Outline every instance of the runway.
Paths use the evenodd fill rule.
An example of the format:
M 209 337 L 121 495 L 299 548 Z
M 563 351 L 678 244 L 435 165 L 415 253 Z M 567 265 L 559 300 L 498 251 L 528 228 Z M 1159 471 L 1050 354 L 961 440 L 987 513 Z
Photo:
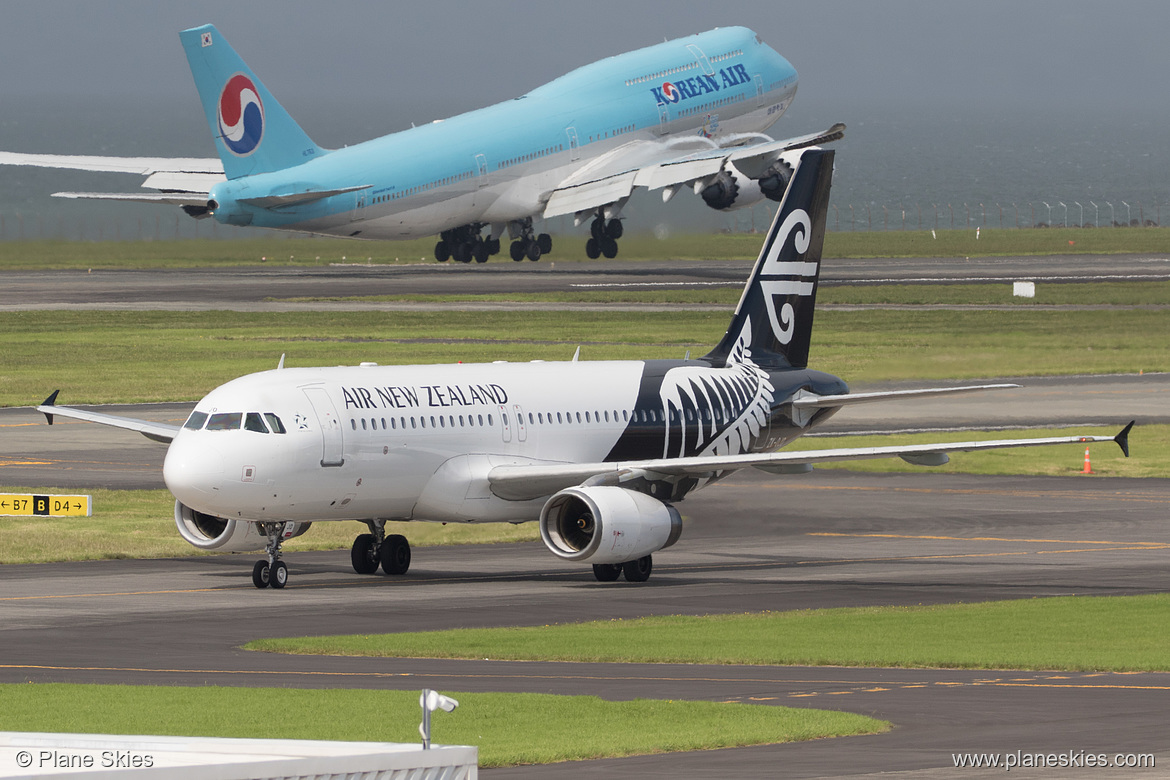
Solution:
M 1170 586 L 1166 563 L 1170 542 L 1170 479 L 1034 478 L 860 474 L 825 470 L 797 478 L 743 472 L 680 503 L 686 526 L 680 543 L 655 555 L 655 573 L 646 585 L 596 583 L 587 568 L 557 561 L 539 543 L 416 549 L 410 574 L 400 579 L 354 575 L 347 550 L 321 553 L 286 547 L 291 586 L 282 591 L 256 591 L 248 579 L 254 555 L 0 567 L 0 682 L 36 681 L 551 692 L 611 698 L 683 698 L 840 709 L 872 715 L 895 723 L 890 734 L 807 743 L 483 771 L 485 778 L 784 776 L 811 778 L 894 772 L 919 778 L 954 777 L 954 753 L 1053 752 L 1152 753 L 1170 763 L 1170 674 L 1104 674 L 1001 671 L 476 662 L 274 656 L 242 652 L 239 645 L 258 637 L 560 622 L 641 616 L 890 604 L 907 605 L 1055 595 L 1105 595 L 1165 592 Z M 333 307 L 268 300 L 303 295 L 328 296 L 509 290 L 546 291 L 587 284 L 742 284 L 746 263 L 550 264 L 539 264 L 150 272 L 40 272 L 3 274 L 9 293 L 0 309 L 102 308 L 278 310 L 279 306 Z M 1170 374 L 1026 379 L 1022 389 L 907 404 L 874 404 L 843 411 L 824 430 L 834 434 L 982 428 L 1140 423 L 1131 437 L 1134 454 L 1142 452 L 1141 424 L 1169 422 Z M 0 410 L 0 485 L 160 489 L 164 448 L 134 433 L 60 419 L 52 428 L 27 407 Z M 957 282 L 1055 276 L 1070 283 L 1110 277 L 1168 278 L 1170 258 L 1133 256 L 836 261 L 824 267 L 828 283 L 909 282 L 929 275 Z M 104 407 L 107 412 L 179 424 L 191 403 Z M 101 528 L 88 527 L 63 543 L 81 543 Z
M 485 778 L 704 776 L 717 773 L 818 777 L 870 772 L 946 771 L 955 752 L 1086 750 L 1167 754 L 1170 674 L 1058 674 L 1038 672 L 475 662 L 288 657 L 240 652 L 238 645 L 255 637 L 495 625 L 528 625 L 591 619 L 860 605 L 938 603 L 1070 594 L 1099 595 L 1163 592 L 1170 584 L 1165 562 L 1170 543 L 1170 480 L 865 475 L 826 471 L 791 479 L 744 472 L 681 503 L 687 529 L 677 546 L 657 554 L 654 577 L 644 586 L 596 583 L 588 570 L 555 560 L 538 544 L 420 549 L 406 578 L 361 577 L 349 569 L 348 552 L 299 553 L 289 544 L 290 587 L 281 592 L 254 590 L 248 578 L 252 555 L 154 561 L 107 561 L 82 564 L 11 566 L 0 568 L 0 680 L 384 688 L 571 693 L 622 699 L 637 697 L 687 698 L 844 709 L 891 720 L 898 728 L 886 735 L 777 746 L 486 771 Z
M 238 267 L 214 269 L 55 271 L 20 271 L 3 273 L 5 294 L 0 311 L 99 309 L 289 311 L 326 307 L 334 310 L 387 309 L 418 304 L 356 302 L 296 303 L 285 299 L 398 295 L 446 295 L 466 293 L 538 293 L 628 288 L 712 287 L 741 288 L 752 264 L 742 261 L 553 262 L 544 263 L 490 263 L 485 266 L 429 263 L 405 265 L 343 265 L 319 267 Z M 936 283 L 1006 284 L 1020 279 L 1059 283 L 1088 283 L 1108 281 L 1162 281 L 1170 279 L 1170 255 L 1059 255 L 1034 257 L 829 259 L 823 262 L 821 284 Z M 504 306 L 515 308 L 515 304 L 460 304 L 458 308 Z

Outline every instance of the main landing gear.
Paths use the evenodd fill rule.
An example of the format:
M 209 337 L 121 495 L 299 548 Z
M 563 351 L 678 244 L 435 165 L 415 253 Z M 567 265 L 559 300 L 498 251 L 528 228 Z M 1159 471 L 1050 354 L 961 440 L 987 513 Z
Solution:
M 384 530 L 385 521 L 367 521 L 371 533 L 359 535 L 355 540 L 351 549 L 351 563 L 355 571 L 360 574 L 375 574 L 380 565 L 386 575 L 402 575 L 408 571 L 411 560 L 411 550 L 408 540 L 402 535 L 385 535 Z
M 286 565 L 280 558 L 286 524 L 282 522 L 273 523 L 258 523 L 260 530 L 266 534 L 267 538 L 266 548 L 267 558 L 256 562 L 253 569 L 252 578 L 254 586 L 261 589 L 268 587 L 279 589 L 285 588 L 288 578 L 288 573 Z
M 624 232 L 621 220 L 616 218 L 606 220 L 603 215 L 599 215 L 591 222 L 591 238 L 586 241 L 586 254 L 592 260 L 604 255 L 608 260 L 616 257 L 618 253 L 618 247 L 617 240 L 621 238 Z
M 535 234 L 531 217 L 511 224 L 511 233 L 515 238 L 510 247 L 510 255 L 513 261 L 520 262 L 526 259 L 536 262 L 542 255 L 550 253 L 552 249 L 552 238 L 548 233 Z
M 491 255 L 499 254 L 501 245 L 498 237 L 484 238 L 480 233 L 483 227 L 479 222 L 445 231 L 440 234 L 440 239 L 436 244 L 434 254 L 438 262 L 445 262 L 450 259 L 463 263 L 469 263 L 473 260 L 478 263 L 485 263 Z
M 620 564 L 593 564 L 593 573 L 598 582 L 612 582 L 618 580 L 623 574 L 628 582 L 644 582 L 649 579 L 652 569 L 652 555 L 647 555 L 637 559 Z

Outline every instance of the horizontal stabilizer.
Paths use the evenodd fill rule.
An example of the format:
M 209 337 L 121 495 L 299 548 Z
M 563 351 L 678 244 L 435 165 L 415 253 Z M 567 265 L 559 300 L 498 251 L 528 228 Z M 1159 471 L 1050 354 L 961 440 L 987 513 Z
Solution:
M 161 193 L 157 194 L 145 193 L 108 193 L 86 192 L 59 192 L 52 194 L 52 197 L 71 199 L 109 200 L 158 204 L 165 204 L 206 208 L 208 194 L 206 192 L 176 193 Z
M 369 189 L 373 185 L 360 185 L 351 187 L 328 190 L 311 190 L 281 195 L 273 195 L 251 198 L 241 198 L 240 201 L 260 208 L 271 209 L 302 204 L 338 195 Z

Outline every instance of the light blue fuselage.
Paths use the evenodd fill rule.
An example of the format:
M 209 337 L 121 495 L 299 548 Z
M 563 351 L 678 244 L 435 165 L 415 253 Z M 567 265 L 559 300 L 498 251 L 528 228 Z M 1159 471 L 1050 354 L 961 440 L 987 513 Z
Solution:
M 715 30 L 602 60 L 578 69 L 513 100 L 348 147 L 322 153 L 296 167 L 229 180 L 212 188 L 216 219 L 225 223 L 369 238 L 398 239 L 421 237 L 475 222 L 497 225 L 541 215 L 550 193 L 568 176 L 593 160 L 632 142 L 665 141 L 700 134 L 717 139 L 730 134 L 764 132 L 785 112 L 797 89 L 797 74 L 792 65 L 745 27 Z M 366 188 L 292 206 L 263 208 L 240 201 L 309 190 L 337 190 L 357 187 Z

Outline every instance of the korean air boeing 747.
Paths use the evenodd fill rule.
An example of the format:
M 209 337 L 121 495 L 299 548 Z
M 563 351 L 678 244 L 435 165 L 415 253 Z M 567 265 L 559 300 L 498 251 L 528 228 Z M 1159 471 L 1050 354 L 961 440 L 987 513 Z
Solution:
M 808 472 L 815 463 L 896 456 L 918 465 L 941 465 L 949 452 L 1114 440 L 1128 456 L 1128 426 L 1113 438 L 1088 436 L 776 452 L 850 404 L 991 389 L 1002 385 L 851 394 L 842 379 L 807 368 L 834 152 L 814 149 L 780 156 L 795 172 L 724 337 L 706 356 L 693 360 L 597 361 L 391 366 L 280 368 L 235 379 L 204 396 L 181 427 L 55 405 L 56 392 L 37 408 L 49 418 L 64 416 L 138 431 L 169 445 L 162 476 L 176 499 L 174 518 L 182 538 L 202 549 L 229 551 L 267 549 L 252 571 L 256 587 L 284 587 L 288 575 L 280 544 L 319 521 L 358 521 L 369 527 L 352 544 L 351 565 L 360 574 L 405 574 L 411 551 L 404 536 L 384 533 L 387 520 L 454 522 L 538 522 L 543 540 L 554 556 L 591 565 L 597 580 L 645 581 L 651 574 L 652 554 L 675 543 L 683 528 L 674 505 L 692 492 L 747 466 L 777 474 Z
M 591 222 L 586 251 L 591 258 L 616 256 L 623 231 L 622 211 L 636 190 L 656 190 L 668 201 L 681 189 L 691 189 L 713 209 L 726 210 L 782 198 L 792 173 L 782 153 L 842 138 L 844 124 L 801 138 L 775 140 L 764 133 L 785 113 L 797 90 L 797 74 L 792 65 L 745 27 L 723 28 L 653 46 L 589 64 L 510 101 L 341 149 L 326 150 L 314 143 L 212 25 L 179 33 L 220 159 L 122 158 L 0 153 L 0 163 L 141 174 L 152 194 L 59 192 L 59 197 L 109 199 L 174 204 L 195 218 L 213 217 L 223 224 L 372 239 L 407 239 L 439 234 L 434 253 L 439 261 L 482 262 L 499 251 L 505 230 L 511 238 L 511 258 L 535 260 L 552 249 L 551 236 L 535 232 L 533 220 L 573 214 L 577 224 Z

